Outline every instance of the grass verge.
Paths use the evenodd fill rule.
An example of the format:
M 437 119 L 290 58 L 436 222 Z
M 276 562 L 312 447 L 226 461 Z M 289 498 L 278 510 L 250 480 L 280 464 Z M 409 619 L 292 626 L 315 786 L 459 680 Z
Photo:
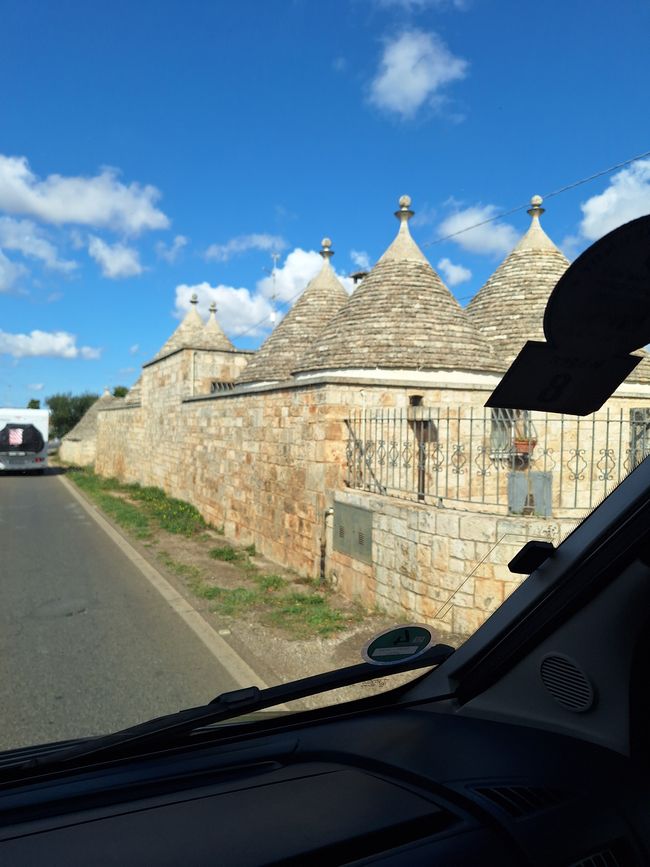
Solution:
M 192 588 L 198 596 L 212 601 L 214 612 L 235 617 L 255 613 L 263 623 L 283 630 L 295 639 L 307 639 L 315 636 L 329 637 L 345 629 L 362 618 L 358 609 L 345 613 L 333 607 L 327 591 L 313 586 L 307 586 L 299 591 L 281 575 L 260 573 L 249 565 L 246 570 L 249 587 L 226 588 L 202 583 L 197 584 Z
M 67 476 L 101 506 L 118 524 L 134 532 L 137 538 L 146 538 L 151 536 L 153 528 L 157 527 L 171 533 L 179 534 L 187 537 L 194 536 L 205 529 L 206 523 L 195 507 L 181 500 L 169 497 L 160 489 L 153 487 L 142 487 L 137 484 L 124 484 L 113 478 L 106 479 L 96 475 L 92 470 L 84 468 L 68 471 Z
M 360 607 L 344 611 L 332 606 L 332 593 L 312 582 L 299 579 L 292 581 L 282 575 L 262 573 L 252 559 L 257 553 L 254 545 L 238 548 L 224 542 L 217 547 L 207 548 L 214 538 L 206 531 L 207 525 L 196 509 L 188 503 L 168 497 L 158 488 L 121 483 L 115 479 L 104 479 L 88 469 L 72 469 L 66 475 L 119 525 L 150 547 L 157 545 L 156 532 L 160 530 L 190 538 L 197 553 L 236 567 L 240 574 L 241 583 L 233 587 L 218 586 L 214 577 L 207 581 L 206 568 L 180 561 L 163 549 L 157 550 L 156 557 L 166 569 L 185 580 L 194 594 L 211 602 L 211 607 L 216 613 L 231 617 L 257 617 L 261 623 L 280 629 L 291 639 L 307 639 L 315 636 L 329 637 L 360 621 L 363 617 Z M 222 536 L 223 528 L 216 530 Z

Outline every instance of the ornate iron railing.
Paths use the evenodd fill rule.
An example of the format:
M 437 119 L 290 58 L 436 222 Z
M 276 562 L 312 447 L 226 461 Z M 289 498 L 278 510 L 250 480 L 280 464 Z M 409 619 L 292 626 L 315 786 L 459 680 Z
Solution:
M 348 433 L 347 452 L 347 483 L 350 487 L 430 503 L 449 500 L 496 507 L 506 513 L 550 516 L 593 508 L 650 450 L 650 409 L 608 410 L 581 418 L 479 408 L 417 407 L 402 409 L 376 409 L 353 412 L 346 421 Z

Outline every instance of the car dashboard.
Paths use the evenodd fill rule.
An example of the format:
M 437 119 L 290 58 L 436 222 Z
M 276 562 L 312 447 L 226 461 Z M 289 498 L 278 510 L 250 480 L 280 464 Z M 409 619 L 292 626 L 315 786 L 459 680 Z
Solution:
M 342 719 L 300 724 L 274 721 L 274 733 L 251 734 L 232 743 L 199 743 L 190 747 L 14 785 L 0 797 L 0 862 L 11 865 L 115 864 L 354 864 L 553 865 L 640 865 L 648 863 L 650 788 L 622 755 L 560 734 L 450 714 L 439 705 L 425 703 L 408 709 L 361 712 Z

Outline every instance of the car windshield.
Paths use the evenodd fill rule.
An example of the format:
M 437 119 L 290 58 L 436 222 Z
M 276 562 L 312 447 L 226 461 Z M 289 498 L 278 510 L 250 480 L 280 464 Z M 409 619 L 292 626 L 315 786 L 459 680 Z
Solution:
M 100 735 L 249 686 L 271 686 L 358 663 L 371 637 L 398 624 L 425 624 L 436 642 L 459 648 L 527 577 L 507 565 L 531 539 L 557 545 L 648 453 L 650 446 L 650 362 L 640 339 L 640 360 L 598 411 L 587 415 L 486 404 L 525 344 L 545 342 L 544 315 L 549 297 L 573 261 L 603 235 L 650 212 L 649 120 L 630 95 L 647 91 L 648 6 L 494 6 L 481 0 L 335 0 L 324 9 L 308 2 L 213 4 L 189 0 L 52 4 L 3 2 L 0 61 L 4 85 L 0 181 L 0 543 L 2 557 L 0 750 Z M 423 674 L 415 670 L 306 698 L 279 711 L 333 704 L 387 690 Z M 577 335 L 593 315 L 588 296 L 572 315 Z M 616 315 L 635 319 L 634 299 L 621 294 Z M 611 41 L 627 47 L 611 64 Z M 541 393 L 532 376 L 531 407 Z

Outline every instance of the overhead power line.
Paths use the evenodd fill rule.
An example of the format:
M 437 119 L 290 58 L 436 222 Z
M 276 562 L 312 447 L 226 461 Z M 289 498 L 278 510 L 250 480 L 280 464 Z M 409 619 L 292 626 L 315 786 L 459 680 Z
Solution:
M 650 150 L 641 154 L 599 171 L 587 177 L 568 184 L 556 190 L 542 195 L 543 200 L 547 200 L 624 167 L 639 160 L 650 156 Z M 452 233 L 437 238 L 422 245 L 424 247 L 430 247 L 451 239 L 471 230 L 480 227 L 529 208 L 531 203 L 526 203 L 504 211 Z
M 589 176 L 565 185 L 558 189 L 545 194 L 542 197 L 545 201 L 580 186 L 602 177 L 642 159 L 650 157 L 650 150 L 596 172 Z M 501 212 L 491 217 L 444 236 L 439 237 L 420 246 L 430 247 L 482 226 L 527 209 L 530 207 L 530 201 L 526 203 Z M 269 321 L 267 316 L 244 331 L 233 334 L 233 337 L 242 337 L 256 330 Z M 301 290 L 289 299 L 278 303 L 279 307 L 288 307 L 302 294 Z

